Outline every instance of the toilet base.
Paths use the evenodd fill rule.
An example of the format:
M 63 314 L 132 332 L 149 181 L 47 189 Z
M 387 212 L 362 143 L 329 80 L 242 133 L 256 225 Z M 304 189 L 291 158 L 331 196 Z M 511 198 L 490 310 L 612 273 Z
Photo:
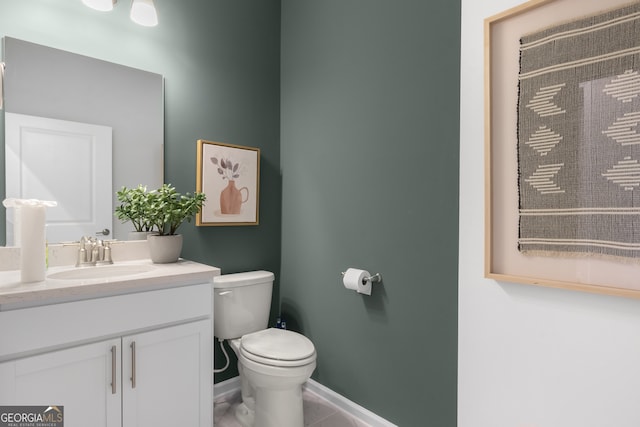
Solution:
M 238 357 L 238 369 L 241 382 L 241 393 L 243 402 L 237 407 L 235 414 L 238 421 L 243 427 L 304 427 L 302 386 L 310 377 L 316 366 L 316 359 L 315 352 L 305 360 L 302 365 L 276 366 L 268 364 L 259 363 L 246 357 L 241 350 L 241 340 L 233 340 L 230 345 Z
M 239 423 L 244 427 L 253 427 L 255 424 L 255 412 L 247 407 L 244 403 L 240 403 L 236 408 L 235 412 L 235 416 Z
M 255 419 L 258 421 L 253 425 L 256 427 L 304 427 L 302 390 L 300 386 L 294 388 L 286 390 L 264 390 L 256 389 L 256 408 Z
M 303 427 L 304 422 L 302 386 L 276 390 L 270 389 L 253 388 L 252 391 L 255 397 L 249 399 L 248 404 L 242 402 L 236 407 L 235 416 L 238 422 L 244 427 Z
M 255 410 L 254 427 L 304 427 L 304 422 L 302 390 L 302 386 L 310 376 L 315 368 L 315 361 L 307 365 L 285 368 L 261 365 L 249 360 L 241 355 L 240 360 L 242 367 L 242 373 L 251 391 L 249 395 L 254 398 L 248 401 L 246 406 Z

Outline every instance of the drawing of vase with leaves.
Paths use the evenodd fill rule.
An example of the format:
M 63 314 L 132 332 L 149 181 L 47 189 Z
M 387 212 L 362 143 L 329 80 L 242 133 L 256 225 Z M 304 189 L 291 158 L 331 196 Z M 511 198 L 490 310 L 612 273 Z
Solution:
M 236 188 L 236 179 L 240 177 L 240 170 L 239 172 L 240 163 L 233 163 L 230 159 L 211 157 L 210 160 L 217 168 L 217 172 L 223 179 L 228 181 L 227 186 L 220 192 L 220 210 L 221 214 L 230 215 L 236 215 L 241 213 L 242 204 L 248 201 L 249 197 L 249 189 L 246 187 Z

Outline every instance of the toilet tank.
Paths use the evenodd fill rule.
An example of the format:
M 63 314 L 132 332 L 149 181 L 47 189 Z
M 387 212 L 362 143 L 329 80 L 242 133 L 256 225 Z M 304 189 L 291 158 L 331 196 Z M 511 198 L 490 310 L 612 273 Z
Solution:
M 267 271 L 253 271 L 216 276 L 213 281 L 214 291 L 214 336 L 220 339 L 230 339 L 239 338 L 246 334 L 267 328 L 271 303 L 274 274 Z

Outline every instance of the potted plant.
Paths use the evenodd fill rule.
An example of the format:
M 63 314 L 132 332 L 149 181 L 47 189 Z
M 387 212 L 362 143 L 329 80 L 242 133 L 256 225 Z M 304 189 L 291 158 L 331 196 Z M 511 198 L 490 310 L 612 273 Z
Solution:
M 182 235 L 175 233 L 184 221 L 190 222 L 201 209 L 206 197 L 205 193 L 184 194 L 178 193 L 171 184 L 164 184 L 162 187 L 147 194 L 147 202 L 148 206 L 147 217 L 153 228 L 155 233 L 148 236 L 149 249 L 152 261 L 156 263 L 165 263 L 176 262 L 180 255 L 182 247 Z
M 148 213 L 149 204 L 148 201 L 148 195 L 146 186 L 140 185 L 136 188 L 130 188 L 124 187 L 119 191 L 116 192 L 117 199 L 120 205 L 115 208 L 115 216 L 124 223 L 130 221 L 135 230 L 129 233 L 129 240 L 144 240 L 152 230 L 153 226 L 150 220 Z

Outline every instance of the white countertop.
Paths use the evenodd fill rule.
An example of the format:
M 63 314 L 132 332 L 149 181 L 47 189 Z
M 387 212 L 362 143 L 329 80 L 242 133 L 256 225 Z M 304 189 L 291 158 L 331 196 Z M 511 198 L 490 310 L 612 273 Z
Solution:
M 206 265 L 186 260 L 180 260 L 176 263 L 164 264 L 155 264 L 146 259 L 142 260 L 115 262 L 113 266 L 140 265 L 148 266 L 149 271 L 139 272 L 135 274 L 101 278 L 63 280 L 47 278 L 43 281 L 30 283 L 21 283 L 19 270 L 0 271 L 0 311 L 95 298 L 160 289 L 184 286 L 194 284 L 211 282 L 214 276 L 220 275 L 220 269 Z M 71 265 L 62 267 L 51 267 L 46 271 L 47 276 L 63 271 L 77 269 Z M 100 269 L 100 265 L 93 267 L 79 267 L 87 269 Z

